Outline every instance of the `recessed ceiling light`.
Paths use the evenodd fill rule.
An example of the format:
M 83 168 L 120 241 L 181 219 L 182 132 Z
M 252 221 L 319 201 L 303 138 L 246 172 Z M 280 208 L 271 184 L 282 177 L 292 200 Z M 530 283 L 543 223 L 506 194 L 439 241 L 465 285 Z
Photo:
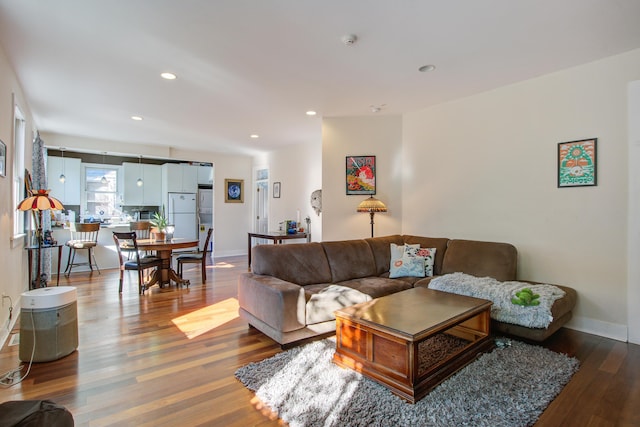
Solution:
M 421 72 L 429 72 L 435 70 L 435 65 L 430 64 L 428 65 L 420 66 L 418 70 Z
M 251 133 L 250 138 L 255 139 L 259 138 L 259 135 L 257 134 L 252 134 Z
M 316 111 L 315 111 L 310 110 L 306 112 L 306 115 L 311 116 L 315 116 L 317 114 Z
M 162 78 L 169 80 L 174 80 L 178 77 L 173 73 L 169 72 L 164 72 L 160 74 Z
M 135 121 L 141 121 L 144 119 L 140 116 L 134 116 L 136 115 L 132 116 L 131 115 L 131 119 Z

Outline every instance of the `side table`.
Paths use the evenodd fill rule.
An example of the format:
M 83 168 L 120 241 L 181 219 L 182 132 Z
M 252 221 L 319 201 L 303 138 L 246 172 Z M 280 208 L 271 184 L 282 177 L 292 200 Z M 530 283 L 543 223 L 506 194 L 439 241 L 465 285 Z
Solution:
M 29 286 L 29 290 L 34 289 L 39 287 L 43 287 L 40 282 L 41 270 L 41 249 L 47 249 L 58 248 L 58 260 L 57 269 L 56 286 L 59 286 L 60 268 L 63 244 L 44 244 L 39 246 L 37 245 L 29 246 L 25 247 L 25 251 L 26 249 L 28 254 Z M 34 250 L 37 254 L 36 271 L 36 279 L 40 286 L 33 286 L 32 276 L 33 254 Z
M 256 233 L 248 232 L 248 271 L 251 271 L 251 258 L 252 238 L 260 238 L 270 240 L 272 240 L 274 244 L 282 244 L 283 240 L 300 239 L 306 239 L 307 242 L 310 242 L 311 234 L 304 232 L 299 232 L 292 234 L 286 234 L 288 233 L 277 231 L 279 232 Z

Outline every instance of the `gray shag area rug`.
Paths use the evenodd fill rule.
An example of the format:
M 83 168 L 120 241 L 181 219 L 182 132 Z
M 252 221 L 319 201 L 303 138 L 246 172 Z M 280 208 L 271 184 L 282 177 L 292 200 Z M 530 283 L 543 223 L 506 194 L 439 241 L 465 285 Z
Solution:
M 506 339 L 496 339 L 498 347 L 491 352 L 482 355 L 431 391 L 427 396 L 415 404 L 410 404 L 391 393 L 388 389 L 352 370 L 340 368 L 332 362 L 335 345 L 334 339 L 324 339 L 280 353 L 268 359 L 247 365 L 237 370 L 235 375 L 246 387 L 255 392 L 257 397 L 291 426 L 532 426 L 551 401 L 556 397 L 578 369 L 579 360 L 540 347 Z

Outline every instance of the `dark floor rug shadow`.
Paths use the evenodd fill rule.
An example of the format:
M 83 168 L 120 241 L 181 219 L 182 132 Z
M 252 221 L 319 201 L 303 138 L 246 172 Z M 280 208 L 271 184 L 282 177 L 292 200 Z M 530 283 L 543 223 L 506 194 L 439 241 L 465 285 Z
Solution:
M 268 359 L 247 365 L 237 370 L 236 377 L 263 402 L 293 427 L 302 426 L 532 426 L 544 410 L 568 382 L 579 367 L 577 359 L 536 346 L 514 341 L 506 341 L 509 345 L 484 354 L 434 389 L 431 393 L 414 405 L 407 403 L 382 386 L 353 371 L 336 366 L 331 361 L 335 347 L 335 340 L 325 339 L 280 353 Z

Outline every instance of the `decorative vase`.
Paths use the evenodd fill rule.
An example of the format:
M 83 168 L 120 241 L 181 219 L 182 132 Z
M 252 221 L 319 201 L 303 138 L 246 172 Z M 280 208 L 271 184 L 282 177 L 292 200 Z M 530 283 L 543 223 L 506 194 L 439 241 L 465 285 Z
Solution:
M 156 228 L 152 228 L 151 231 L 156 242 L 165 241 L 166 239 L 166 232 L 164 231 L 160 231 L 160 230 Z

